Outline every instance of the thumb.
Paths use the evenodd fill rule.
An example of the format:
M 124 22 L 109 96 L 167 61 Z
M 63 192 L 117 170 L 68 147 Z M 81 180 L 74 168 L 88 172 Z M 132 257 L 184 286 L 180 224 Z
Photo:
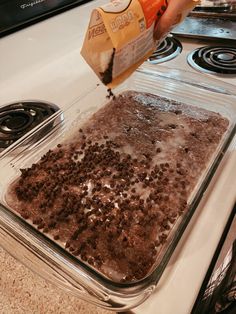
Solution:
M 168 9 L 165 13 L 156 24 L 154 28 L 154 39 L 157 40 L 158 40 L 164 37 L 175 27 L 175 25 L 179 23 L 181 19 L 181 14 L 176 14 L 172 12 L 169 15 Z

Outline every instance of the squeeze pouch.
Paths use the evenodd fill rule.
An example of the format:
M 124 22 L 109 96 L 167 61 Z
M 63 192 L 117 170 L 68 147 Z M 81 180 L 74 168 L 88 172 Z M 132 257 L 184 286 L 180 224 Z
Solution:
M 154 27 L 156 23 L 168 7 L 168 0 L 115 0 L 92 11 L 89 24 L 81 52 L 81 54 L 102 82 L 110 88 L 114 87 L 123 81 L 151 55 L 158 44 L 153 37 Z M 186 7 L 180 19 L 181 21 L 186 15 L 195 5 L 197 1 L 191 0 Z

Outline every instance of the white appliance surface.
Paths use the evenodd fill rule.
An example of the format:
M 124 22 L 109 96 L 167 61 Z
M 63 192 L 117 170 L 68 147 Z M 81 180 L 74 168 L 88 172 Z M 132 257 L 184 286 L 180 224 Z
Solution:
M 162 63 L 156 66 L 163 66 L 191 72 L 196 73 L 201 73 L 190 66 L 187 61 L 187 56 L 194 50 L 201 47 L 210 46 L 230 46 L 231 48 L 231 45 L 235 48 L 236 46 L 236 42 L 234 42 L 234 47 L 233 44 L 229 44 L 225 42 L 222 45 L 222 42 L 216 41 L 212 41 L 201 39 L 182 38 L 177 36 L 173 36 L 180 41 L 183 47 L 183 49 L 181 53 L 176 57 L 171 60 Z M 236 74 L 229 75 L 221 74 L 208 74 L 204 73 L 206 76 L 223 81 L 230 84 L 236 85 Z
M 46 100 L 56 104 L 62 108 L 67 106 L 92 84 L 100 83 L 98 79 L 80 55 L 80 51 L 84 36 L 87 27 L 91 9 L 108 1 L 98 0 L 78 7 L 7 36 L 0 38 L 0 107 L 17 100 L 30 99 Z M 214 252 L 236 199 L 236 193 L 233 181 L 236 176 L 236 149 L 231 145 L 231 153 L 218 170 L 211 184 L 211 193 L 206 195 L 193 217 L 166 269 L 153 295 L 144 303 L 132 311 L 135 313 L 146 314 L 186 314 L 190 313 Z M 186 62 L 186 54 L 200 45 L 210 44 L 199 41 L 185 40 L 183 44 L 183 52 L 176 58 L 162 65 L 189 71 L 196 72 Z M 236 78 L 217 78 L 236 85 Z

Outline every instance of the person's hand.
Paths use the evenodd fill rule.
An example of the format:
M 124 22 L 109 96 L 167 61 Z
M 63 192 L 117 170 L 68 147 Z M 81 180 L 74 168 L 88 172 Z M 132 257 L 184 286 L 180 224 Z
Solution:
M 167 9 L 158 22 L 156 23 L 154 31 L 154 37 L 157 41 L 158 40 L 162 38 L 167 34 L 171 31 L 170 30 L 184 18 L 188 12 L 192 10 L 199 1 L 195 0 L 169 0 Z

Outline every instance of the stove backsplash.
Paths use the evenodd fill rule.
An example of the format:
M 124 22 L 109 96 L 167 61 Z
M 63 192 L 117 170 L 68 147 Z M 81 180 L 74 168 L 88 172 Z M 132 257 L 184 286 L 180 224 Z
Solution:
M 236 2 L 235 0 L 202 0 L 199 5 L 198 4 L 195 10 L 196 11 L 200 10 L 204 11 L 219 12 L 231 12 L 235 10 Z

